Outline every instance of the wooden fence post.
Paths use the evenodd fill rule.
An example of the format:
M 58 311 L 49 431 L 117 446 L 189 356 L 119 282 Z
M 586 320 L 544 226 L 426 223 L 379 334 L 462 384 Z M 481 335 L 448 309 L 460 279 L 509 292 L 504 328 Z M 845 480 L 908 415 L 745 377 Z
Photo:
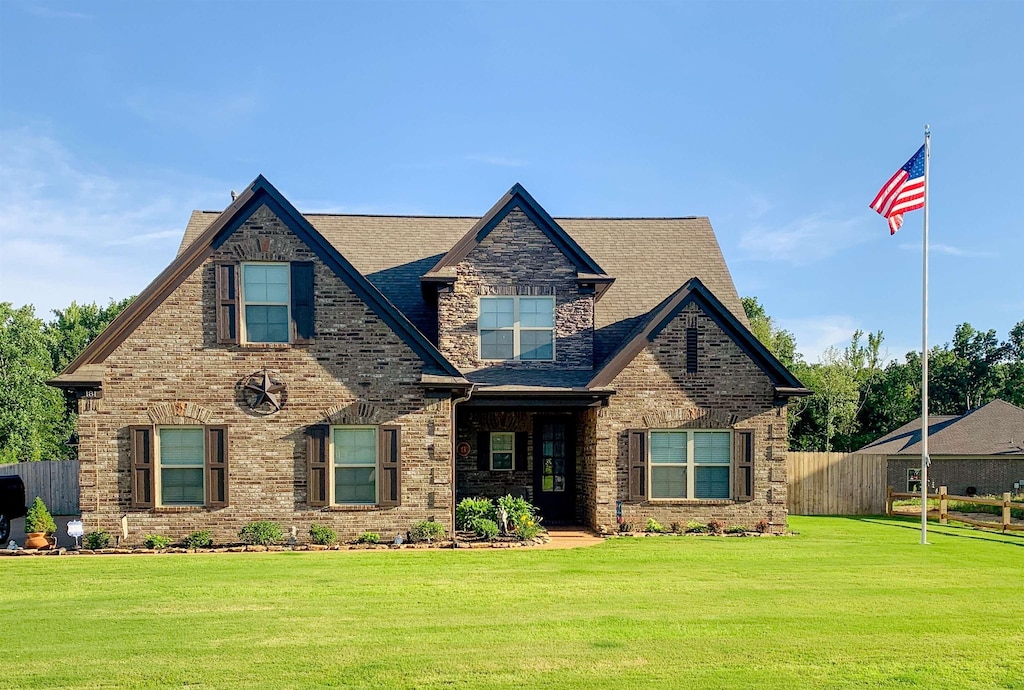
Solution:
M 1005 533 L 1009 529 L 1011 512 L 1010 501 L 1011 496 L 1010 492 L 1004 492 L 1002 495 L 1003 500 L 1002 513 L 1002 528 Z
M 945 485 L 939 487 L 939 522 L 942 526 L 947 524 L 947 511 L 948 507 L 947 488 Z
M 893 488 L 890 484 L 888 487 L 887 485 L 886 500 L 886 515 L 891 517 L 893 509 Z

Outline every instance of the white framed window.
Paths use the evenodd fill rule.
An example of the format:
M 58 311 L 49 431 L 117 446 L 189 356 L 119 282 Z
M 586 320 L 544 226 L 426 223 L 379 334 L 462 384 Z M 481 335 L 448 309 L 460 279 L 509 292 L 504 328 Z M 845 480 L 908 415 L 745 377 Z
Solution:
M 554 361 L 554 297 L 509 296 L 505 297 L 481 297 L 479 301 L 479 317 L 478 324 L 481 360 L 492 360 Z
M 514 432 L 492 432 L 490 435 L 490 469 L 493 471 L 512 471 L 514 468 L 514 440 L 515 436 Z
M 241 264 L 243 341 L 251 343 L 288 343 L 290 326 L 291 283 L 290 264 L 286 263 L 250 262 Z
M 921 469 L 917 467 L 907 469 L 907 486 L 906 491 L 912 493 L 920 493 L 922 489 L 921 480 Z
M 156 495 L 160 506 L 201 506 L 205 504 L 205 431 L 203 427 L 158 427 L 157 432 L 157 449 Z
M 332 488 L 333 503 L 337 505 L 371 505 L 377 503 L 377 486 L 378 428 L 371 426 L 339 426 L 332 428 L 331 453 L 333 459 Z
M 730 431 L 676 430 L 652 430 L 650 434 L 649 451 L 649 490 L 651 499 L 728 499 L 731 495 L 732 435 Z

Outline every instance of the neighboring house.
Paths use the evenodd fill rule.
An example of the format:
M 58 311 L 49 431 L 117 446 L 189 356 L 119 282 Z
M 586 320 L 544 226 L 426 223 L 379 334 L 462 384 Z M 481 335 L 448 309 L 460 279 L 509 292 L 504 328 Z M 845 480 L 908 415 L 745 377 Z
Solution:
M 1001 400 L 994 401 L 959 416 L 930 416 L 928 437 L 930 464 L 928 472 L 929 486 L 946 486 L 951 495 L 998 494 L 1005 492 L 1020 492 L 1024 487 L 1024 410 Z M 920 491 L 921 434 L 921 417 L 857 451 L 888 456 L 887 467 L 888 484 L 898 491 Z
M 78 398 L 82 513 L 88 526 L 114 529 L 126 513 L 132 542 L 153 531 L 177 538 L 195 529 L 212 529 L 217 540 L 230 541 L 249 520 L 270 519 L 306 532 L 310 522 L 326 523 L 348 538 L 365 531 L 402 534 L 416 521 L 433 518 L 451 529 L 455 502 L 468 496 L 524 495 L 538 505 L 547 524 L 568 523 L 615 531 L 619 522 L 719 520 L 750 526 L 764 519 L 775 533 L 786 529 L 786 403 L 809 392 L 754 338 L 707 218 L 552 218 L 518 183 L 481 218 L 301 214 L 261 176 L 222 213 L 194 212 L 177 258 L 53 383 Z

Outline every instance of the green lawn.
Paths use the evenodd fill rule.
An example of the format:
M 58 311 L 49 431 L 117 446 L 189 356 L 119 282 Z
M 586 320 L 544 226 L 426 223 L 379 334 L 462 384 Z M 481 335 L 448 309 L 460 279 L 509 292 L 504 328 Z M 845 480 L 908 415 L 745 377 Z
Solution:
M 0 687 L 259 687 L 272 689 L 306 687 L 761 687 L 1024 687 L 1024 539 L 952 527 L 931 527 L 931 546 L 921 547 L 914 519 L 790 518 L 798 536 L 766 539 L 669 537 L 618 539 L 590 548 L 567 550 L 320 552 L 124 557 L 3 558 L 0 562 Z

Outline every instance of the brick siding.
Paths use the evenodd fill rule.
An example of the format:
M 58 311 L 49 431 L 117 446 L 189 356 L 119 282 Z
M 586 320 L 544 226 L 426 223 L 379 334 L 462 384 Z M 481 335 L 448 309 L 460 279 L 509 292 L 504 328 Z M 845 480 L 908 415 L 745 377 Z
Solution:
M 974 487 L 978 494 L 989 494 L 1000 495 L 1004 492 L 1013 492 L 1013 483 L 1024 482 L 1024 455 L 1013 458 L 952 458 L 932 456 L 928 472 L 929 486 L 939 487 L 946 486 L 949 493 L 953 495 L 967 495 L 967 487 Z M 920 458 L 911 458 L 889 457 L 887 464 L 887 482 L 898 492 L 907 491 L 907 469 L 920 468 Z

